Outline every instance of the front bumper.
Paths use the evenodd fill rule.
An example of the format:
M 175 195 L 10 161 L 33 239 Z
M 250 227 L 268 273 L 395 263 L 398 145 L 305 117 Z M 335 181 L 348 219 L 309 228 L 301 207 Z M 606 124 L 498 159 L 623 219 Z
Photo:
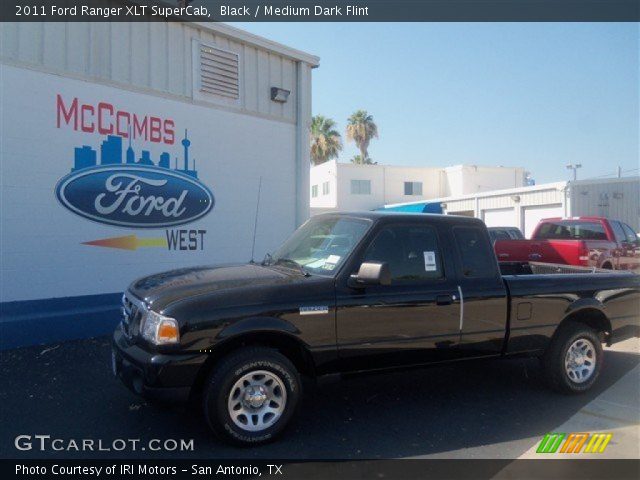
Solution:
M 114 375 L 118 378 L 133 392 L 147 399 L 170 403 L 182 403 L 188 400 L 194 383 L 203 364 L 206 359 L 206 355 L 200 354 L 164 354 L 147 351 L 138 345 L 130 343 L 118 327 L 113 336 L 112 349 L 112 368 Z

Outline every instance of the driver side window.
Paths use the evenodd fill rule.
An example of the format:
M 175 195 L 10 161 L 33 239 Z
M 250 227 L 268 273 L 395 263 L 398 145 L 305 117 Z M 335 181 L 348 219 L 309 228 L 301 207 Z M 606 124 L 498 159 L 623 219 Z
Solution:
M 410 283 L 443 278 L 443 271 L 440 251 L 438 244 L 436 231 L 433 227 L 418 225 L 399 225 L 384 228 L 380 231 L 365 252 L 363 262 L 369 262 L 374 261 L 387 263 L 391 273 L 392 283 Z
M 639 242 L 638 237 L 636 233 L 631 227 L 626 224 L 621 223 L 622 227 L 624 230 L 626 234 L 627 239 L 626 241 L 633 244 L 637 245 Z

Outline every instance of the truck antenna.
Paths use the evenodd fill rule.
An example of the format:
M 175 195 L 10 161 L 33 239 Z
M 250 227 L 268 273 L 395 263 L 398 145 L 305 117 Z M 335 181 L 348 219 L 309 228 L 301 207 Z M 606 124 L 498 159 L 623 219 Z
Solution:
M 261 192 L 262 176 L 260 176 L 258 189 L 256 209 L 255 215 L 254 226 L 253 238 L 252 242 L 251 263 L 255 263 L 254 258 L 256 238 L 258 220 L 260 200 L 261 196 Z

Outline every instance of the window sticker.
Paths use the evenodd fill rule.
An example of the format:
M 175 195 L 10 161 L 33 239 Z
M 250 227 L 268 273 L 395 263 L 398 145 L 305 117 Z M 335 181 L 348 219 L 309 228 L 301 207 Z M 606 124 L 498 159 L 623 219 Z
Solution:
M 436 259 L 435 252 L 433 251 L 424 251 L 423 253 L 424 255 L 425 271 L 435 271 L 437 270 L 436 263 Z
M 340 261 L 341 257 L 342 256 L 336 255 L 328 255 L 330 256 L 326 259 L 325 263 L 330 264 L 336 264 Z
M 322 268 L 325 264 L 325 260 L 321 259 L 317 260 L 315 260 L 305 264 L 303 265 L 306 267 L 315 269 L 316 268 Z
M 323 264 L 322 269 L 326 270 L 331 271 L 335 269 L 336 265 L 340 260 L 342 256 L 336 255 L 329 255 L 325 261 L 324 262 L 324 266 Z

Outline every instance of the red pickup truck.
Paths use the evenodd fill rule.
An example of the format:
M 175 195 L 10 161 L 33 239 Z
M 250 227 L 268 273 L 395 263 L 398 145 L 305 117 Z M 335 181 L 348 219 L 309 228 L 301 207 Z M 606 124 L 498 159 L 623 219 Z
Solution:
M 499 262 L 527 262 L 531 261 L 563 264 L 621 270 L 633 270 L 640 269 L 640 241 L 632 228 L 622 222 L 601 217 L 574 217 L 570 218 L 551 218 L 541 220 L 534 231 L 530 240 L 500 240 L 495 242 L 494 247 Z

